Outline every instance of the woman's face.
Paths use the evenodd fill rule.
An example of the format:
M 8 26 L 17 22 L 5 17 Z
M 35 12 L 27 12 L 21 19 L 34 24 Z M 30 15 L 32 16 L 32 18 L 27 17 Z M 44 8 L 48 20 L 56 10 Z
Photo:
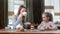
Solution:
M 27 15 L 26 8 L 22 8 L 20 12 L 23 16 L 26 16 Z
M 23 13 L 24 12 L 26 11 L 26 8 L 23 8 L 21 9 Z

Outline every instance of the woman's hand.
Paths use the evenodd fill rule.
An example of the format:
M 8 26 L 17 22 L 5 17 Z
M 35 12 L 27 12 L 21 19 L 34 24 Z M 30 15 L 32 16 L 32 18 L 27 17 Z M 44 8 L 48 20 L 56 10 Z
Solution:
M 23 15 L 21 14 L 20 13 L 18 17 L 21 18 L 22 18 Z
M 22 27 L 18 27 L 20 28 L 16 28 L 16 30 L 24 31 L 24 28 Z

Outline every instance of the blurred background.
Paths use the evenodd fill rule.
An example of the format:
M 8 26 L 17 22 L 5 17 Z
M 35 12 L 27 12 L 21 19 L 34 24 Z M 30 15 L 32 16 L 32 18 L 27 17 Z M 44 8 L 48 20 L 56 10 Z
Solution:
M 5 27 L 3 26 L 5 25 L 6 26 L 10 21 L 11 23 L 11 21 L 10 17 L 14 14 L 17 14 L 17 12 L 19 8 L 20 5 L 23 5 L 27 7 L 27 13 L 28 13 L 26 21 L 29 22 L 36 24 L 40 24 L 42 20 L 42 16 L 41 16 L 43 12 L 51 12 L 53 16 L 53 22 L 59 26 L 60 26 L 60 0 L 0 0 L 0 4 L 1 4 L 0 8 L 1 8 L 0 12 L 1 18 L 0 17 L 1 21 L 1 28 Z
M 53 15 L 53 22 L 55 23 L 56 22 L 60 22 L 60 9 L 59 11 L 60 7 L 60 3 L 59 5 L 60 0 L 8 0 L 8 14 L 9 18 L 12 14 L 17 14 L 17 12 L 19 8 L 20 5 L 23 5 L 27 7 L 28 16 L 27 17 L 27 21 L 36 23 L 40 23 L 41 21 L 41 14 L 44 12 L 51 12 Z

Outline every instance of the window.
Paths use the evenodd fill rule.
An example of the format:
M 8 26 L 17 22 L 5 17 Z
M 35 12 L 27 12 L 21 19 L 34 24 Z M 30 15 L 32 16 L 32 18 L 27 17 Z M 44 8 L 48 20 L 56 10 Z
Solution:
M 51 12 L 53 15 L 53 21 L 56 22 L 56 21 L 60 22 L 60 3 L 59 5 L 60 1 L 60 0 L 45 0 L 45 4 L 44 2 L 45 6 L 45 12 Z M 52 7 L 52 8 L 51 9 L 51 7 Z M 47 8 L 48 8 L 48 9 L 47 10 Z
M 8 0 L 8 12 L 12 13 L 13 11 L 15 15 L 16 14 L 17 14 L 18 9 L 20 5 L 22 5 L 26 6 L 26 4 L 25 0 Z

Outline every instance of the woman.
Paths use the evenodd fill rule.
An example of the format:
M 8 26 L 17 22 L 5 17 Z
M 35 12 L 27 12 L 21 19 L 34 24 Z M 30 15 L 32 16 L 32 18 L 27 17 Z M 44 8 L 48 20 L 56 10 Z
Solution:
M 26 8 L 26 6 L 25 8 L 22 4 L 19 8 L 18 13 L 17 15 L 13 15 L 12 18 L 13 23 L 12 24 L 13 28 L 16 28 L 18 30 L 23 30 L 24 28 L 23 29 L 23 25 L 22 21 L 25 22 L 25 19 L 27 15 Z

